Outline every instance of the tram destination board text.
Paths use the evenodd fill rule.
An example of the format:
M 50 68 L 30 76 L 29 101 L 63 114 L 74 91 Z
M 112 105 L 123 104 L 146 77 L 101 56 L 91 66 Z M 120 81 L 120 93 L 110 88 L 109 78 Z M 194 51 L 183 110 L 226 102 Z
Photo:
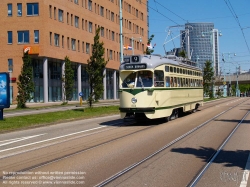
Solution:
M 125 67 L 126 70 L 137 69 L 146 69 L 147 67 L 147 65 L 145 64 L 126 64 Z

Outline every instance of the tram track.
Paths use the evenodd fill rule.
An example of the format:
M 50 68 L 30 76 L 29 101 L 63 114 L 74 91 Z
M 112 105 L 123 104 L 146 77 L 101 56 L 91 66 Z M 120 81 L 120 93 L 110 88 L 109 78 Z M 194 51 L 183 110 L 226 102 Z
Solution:
M 175 139 L 161 148 L 150 155 L 139 161 L 135 163 L 120 171 L 103 181 L 96 185 L 94 186 L 98 187 L 102 187 L 107 185 L 113 182 L 120 177 L 131 171 L 140 165 L 151 159 L 160 153 L 171 147 L 182 140 L 203 127 L 204 127 L 212 121 L 217 119 L 219 117 L 231 110 L 235 108 L 245 102 L 245 100 L 243 100 L 243 101 L 234 106 L 229 108 L 230 109 L 225 110 L 196 127 Z M 236 130 L 241 123 L 249 113 L 249 112 L 245 114 L 245 115 L 234 129 L 222 144 L 219 149 L 216 150 L 213 154 L 209 160 L 211 163 L 218 154 L 218 150 L 221 150 L 225 144 Z M 194 186 L 198 181 L 205 171 L 205 167 L 206 169 L 209 165 L 207 164 L 196 176 L 190 183 L 189 186 Z M 215 106 L 211 106 L 204 108 L 207 109 Z M 227 101 L 218 104 L 222 104 L 228 102 L 228 99 Z
M 225 141 L 223 141 L 219 148 L 213 153 L 211 157 L 208 161 L 208 162 L 201 170 L 196 176 L 193 181 L 189 182 L 191 183 L 186 186 L 193 187 L 198 183 L 198 182 L 207 170 L 208 168 L 218 155 L 220 152 L 230 139 L 239 127 L 247 116 L 250 115 L 250 111 L 248 111 L 243 117 L 241 120 L 232 131 L 226 138 Z
M 121 133 L 123 134 L 116 137 L 114 137 L 105 141 L 101 140 L 100 143 L 97 143 L 91 146 L 82 145 L 82 144 L 74 146 L 74 150 L 72 152 L 61 155 L 56 157 L 52 159 L 47 159 L 46 156 L 42 158 L 46 160 L 46 161 L 38 163 L 39 164 L 34 164 L 31 166 L 20 169 L 14 169 L 16 163 L 12 165 L 7 165 L 4 167 L 0 167 L 1 170 L 4 171 L 9 170 L 7 169 L 12 168 L 13 171 L 22 172 L 28 171 L 34 169 L 53 163 L 67 158 L 76 155 L 108 144 L 112 142 L 118 141 L 123 138 L 133 135 L 136 133 L 141 132 L 153 127 L 154 126 L 143 126 L 142 128 L 138 130 L 131 129 L 127 129 Z M 112 125 L 107 129 L 105 129 L 98 131 L 85 135 L 85 134 L 74 137 L 56 142 L 54 142 L 47 144 L 42 145 L 38 147 L 28 149 L 17 152 L 11 153 L 4 155 L 0 156 L 0 161 L 6 159 L 13 159 L 13 157 L 22 155 L 23 154 L 32 154 L 32 152 L 41 150 L 42 149 L 54 146 L 57 146 L 64 143 L 68 143 L 72 141 L 76 141 L 86 137 L 87 136 L 94 136 L 94 135 L 117 129 L 118 126 L 112 126 Z M 136 126 L 137 124 L 136 122 L 132 121 L 130 122 L 124 122 L 120 123 L 119 127 L 131 126 L 132 125 Z M 23 161 L 23 163 L 18 162 L 18 165 L 22 164 L 23 165 L 28 164 L 26 163 L 32 161 L 29 159 L 30 160 Z M 0 175 L 0 180 L 2 180 L 3 179 L 2 172 Z M 54 154 L 48 155 L 51 156 L 58 154 L 58 153 Z M 82 147 L 87 147 L 83 149 L 82 148 Z

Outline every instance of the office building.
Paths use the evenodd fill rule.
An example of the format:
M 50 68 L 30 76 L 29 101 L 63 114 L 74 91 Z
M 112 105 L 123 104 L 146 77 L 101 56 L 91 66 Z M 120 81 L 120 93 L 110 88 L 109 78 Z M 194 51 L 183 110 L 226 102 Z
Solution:
M 105 55 L 105 59 L 109 61 L 104 72 L 105 76 L 103 81 L 104 87 L 103 99 L 115 99 L 119 98 L 118 92 L 119 86 L 118 71 L 120 63 L 120 19 L 119 15 L 120 7 L 119 0 L 14 0 L 0 0 L 0 7 L 1 23 L 0 31 L 1 41 L 0 72 L 10 72 L 11 78 L 11 96 L 12 102 L 16 102 L 16 97 L 18 93 L 17 86 L 18 77 L 21 71 L 23 52 L 27 50 L 32 58 L 33 70 L 33 78 L 35 85 L 35 90 L 32 102 L 45 102 L 62 101 L 62 74 L 64 70 L 64 59 L 67 55 L 71 61 L 74 72 L 74 84 L 72 100 L 79 100 L 78 92 L 83 92 L 83 98 L 87 99 L 89 92 L 88 75 L 86 71 L 86 64 L 91 55 L 92 46 L 94 42 L 95 30 L 100 26 L 100 41 L 104 41 Z M 137 54 L 142 54 L 146 47 L 148 37 L 147 8 L 147 0 L 127 0 L 122 2 L 123 28 L 123 44 L 133 46 L 133 50 L 124 50 L 124 55 L 133 53 Z
M 195 61 L 199 67 L 203 68 L 206 61 L 209 60 L 213 63 L 214 71 L 215 75 L 218 75 L 220 66 L 219 61 L 219 33 L 217 29 L 214 29 L 214 24 L 212 23 L 186 23 L 185 26 L 185 30 L 188 30 L 189 35 L 186 38 L 184 34 L 182 34 L 181 41 L 184 39 L 184 43 L 182 44 L 181 42 L 181 45 L 189 55 L 192 61 Z M 184 30 L 180 32 L 184 33 Z

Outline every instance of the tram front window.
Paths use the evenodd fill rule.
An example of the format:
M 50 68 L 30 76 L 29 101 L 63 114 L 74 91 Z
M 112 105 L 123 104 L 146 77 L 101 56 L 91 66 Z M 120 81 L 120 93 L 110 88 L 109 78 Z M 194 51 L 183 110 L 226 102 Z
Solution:
M 139 71 L 138 74 L 138 78 L 137 82 L 136 87 L 152 87 L 153 83 L 152 76 L 152 72 L 150 71 Z
M 125 88 L 134 88 L 135 82 L 136 74 L 137 73 L 133 72 L 129 74 L 124 80 L 122 84 L 122 87 Z
M 153 78 L 152 80 L 153 74 L 151 71 L 137 71 L 139 72 L 134 72 L 129 74 L 124 80 L 122 84 L 122 87 L 125 88 L 131 88 L 138 87 L 136 88 L 148 87 L 152 87 L 153 83 Z

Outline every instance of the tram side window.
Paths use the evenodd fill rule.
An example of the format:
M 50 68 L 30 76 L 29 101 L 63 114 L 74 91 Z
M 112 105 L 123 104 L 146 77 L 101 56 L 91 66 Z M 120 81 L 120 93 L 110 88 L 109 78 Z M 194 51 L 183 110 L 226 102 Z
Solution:
M 172 76 L 170 79 L 170 86 L 173 87 L 174 87 L 174 78 Z
M 169 72 L 169 66 L 165 66 L 165 72 Z
M 173 72 L 173 67 L 170 66 L 170 72 Z
M 166 76 L 165 80 L 166 78 L 166 87 L 170 87 L 170 77 Z
M 175 76 L 173 80 L 174 83 L 174 87 L 177 87 L 177 78 Z
M 157 87 L 164 87 L 164 72 L 160 70 L 155 70 L 154 73 L 154 86 Z
M 181 81 L 180 80 L 182 79 L 178 78 L 177 79 L 177 86 L 180 87 L 181 87 Z
M 136 73 L 130 73 L 124 80 L 122 84 L 123 89 L 124 88 L 129 88 L 127 87 L 132 88 L 133 88 L 135 84 Z

